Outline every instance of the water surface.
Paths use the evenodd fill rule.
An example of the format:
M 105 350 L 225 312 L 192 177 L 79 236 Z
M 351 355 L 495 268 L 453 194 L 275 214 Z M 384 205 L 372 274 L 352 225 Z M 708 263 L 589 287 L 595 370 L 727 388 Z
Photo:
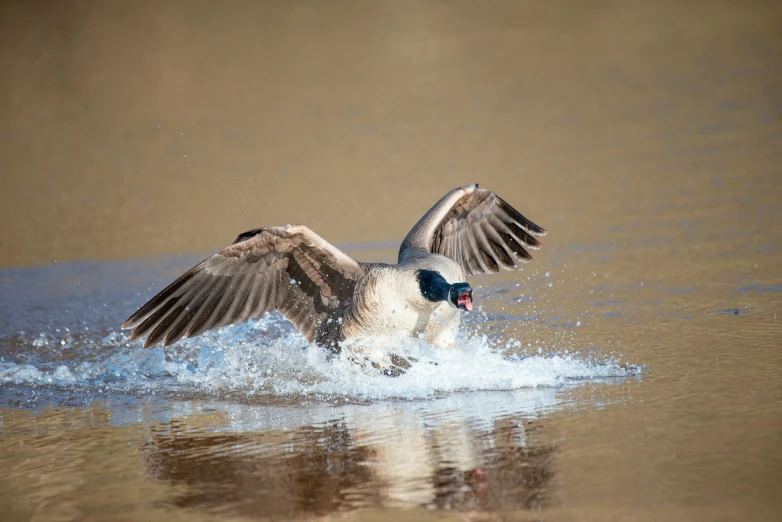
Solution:
M 26 1 L 0 4 L 2 70 L 0 284 L 0 506 L 3 520 L 638 520 L 778 520 L 782 515 L 782 103 L 782 43 L 779 6 L 771 2 L 545 2 L 355 2 L 328 9 L 314 3 L 142 3 L 62 2 L 44 12 Z M 456 351 L 438 351 L 417 340 L 377 339 L 377 346 L 418 360 L 403 376 L 391 378 L 342 357 L 330 360 L 277 315 L 147 351 L 118 329 L 123 320 L 167 283 L 243 230 L 268 224 L 305 223 L 361 260 L 394 260 L 398 242 L 423 212 L 449 189 L 473 180 L 495 191 L 549 231 L 533 262 L 518 272 L 474 278 L 476 311 L 468 316 Z

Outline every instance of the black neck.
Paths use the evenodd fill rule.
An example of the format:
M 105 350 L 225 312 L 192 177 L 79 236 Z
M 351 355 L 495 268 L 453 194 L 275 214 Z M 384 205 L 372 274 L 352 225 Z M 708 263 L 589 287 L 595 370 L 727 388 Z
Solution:
M 428 270 L 419 270 L 417 274 L 417 278 L 419 285 L 420 291 L 424 298 L 431 302 L 437 302 L 449 300 L 451 286 L 439 272 Z

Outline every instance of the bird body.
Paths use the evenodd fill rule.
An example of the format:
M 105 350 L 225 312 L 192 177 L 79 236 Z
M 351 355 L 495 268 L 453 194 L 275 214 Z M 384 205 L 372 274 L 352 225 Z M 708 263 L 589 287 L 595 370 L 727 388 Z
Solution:
M 229 245 L 195 266 L 146 303 L 123 324 L 123 328 L 133 328 L 131 339 L 146 338 L 143 346 L 170 345 L 185 336 L 194 337 L 208 330 L 257 318 L 269 311 L 278 310 L 311 342 L 338 351 L 342 341 L 399 332 L 418 337 L 438 347 L 453 347 L 462 312 L 472 311 L 472 290 L 465 281 L 467 276 L 513 268 L 532 259 L 527 249 L 539 249 L 540 243 L 534 238 L 546 232 L 493 193 L 471 184 L 451 190 L 419 220 L 401 244 L 397 265 L 359 262 L 303 225 L 260 228 L 242 233 Z
M 358 282 L 352 304 L 346 316 L 342 333 L 342 338 L 370 337 L 395 331 L 422 338 L 433 345 L 442 347 L 454 345 L 453 330 L 459 327 L 461 318 L 459 309 L 448 301 L 431 301 L 422 295 L 417 275 L 420 270 L 436 271 L 450 284 L 466 280 L 463 271 L 454 260 L 438 254 L 408 259 L 397 265 L 385 265 L 371 270 Z

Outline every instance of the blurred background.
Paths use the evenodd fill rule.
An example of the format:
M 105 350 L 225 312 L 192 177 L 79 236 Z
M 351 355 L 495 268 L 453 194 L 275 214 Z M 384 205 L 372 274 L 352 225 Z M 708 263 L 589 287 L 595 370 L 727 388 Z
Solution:
M 699 208 L 699 186 L 719 176 L 726 191 L 738 192 L 757 171 L 779 170 L 782 160 L 779 136 L 782 113 L 782 9 L 777 1 L 521 0 L 481 2 L 450 0 L 376 2 L 258 1 L 4 1 L 0 3 L 0 214 L 0 265 L 8 267 L 87 259 L 110 259 L 214 250 L 245 229 L 268 225 L 303 222 L 336 243 L 399 240 L 438 197 L 453 187 L 473 181 L 494 190 L 552 233 L 548 243 L 602 235 L 624 208 L 652 212 L 646 195 L 668 185 L 688 185 L 690 207 Z M 743 220 L 754 210 L 735 206 L 716 216 L 728 223 Z M 701 164 L 714 156 L 698 154 L 709 148 L 720 150 L 716 171 Z M 780 184 L 776 184 L 768 202 L 780 202 Z

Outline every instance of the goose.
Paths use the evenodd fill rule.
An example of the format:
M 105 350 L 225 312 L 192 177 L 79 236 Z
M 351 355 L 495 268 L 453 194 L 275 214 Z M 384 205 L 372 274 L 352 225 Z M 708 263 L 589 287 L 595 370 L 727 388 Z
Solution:
M 343 341 L 401 332 L 441 348 L 454 348 L 462 313 L 473 311 L 473 291 L 466 276 L 511 270 L 532 259 L 528 250 L 538 250 L 542 244 L 535 238 L 546 234 L 545 230 L 525 217 L 495 193 L 472 183 L 450 190 L 415 224 L 400 245 L 397 264 L 359 262 L 305 226 L 296 224 L 253 229 L 238 235 L 231 244 L 205 259 L 167 286 L 122 323 L 122 329 L 133 329 L 130 340 L 146 338 L 142 346 L 171 345 L 185 336 L 191 338 L 213 329 L 244 322 L 275 310 L 285 316 L 309 342 L 338 353 Z

